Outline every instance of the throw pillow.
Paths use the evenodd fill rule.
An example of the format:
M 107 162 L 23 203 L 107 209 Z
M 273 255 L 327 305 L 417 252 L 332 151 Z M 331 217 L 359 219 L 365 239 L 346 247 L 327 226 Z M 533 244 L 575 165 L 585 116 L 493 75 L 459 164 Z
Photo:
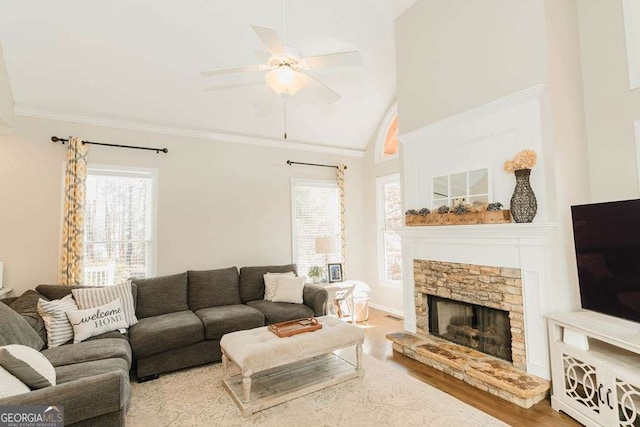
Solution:
M 0 366 L 0 399 L 6 397 L 13 396 L 19 394 L 27 393 L 31 391 L 28 386 L 27 386 L 14 376 L 10 373 Z
M 104 305 L 84 310 L 77 310 L 67 311 L 66 314 L 73 328 L 74 334 L 74 343 L 78 343 L 94 336 L 124 328 L 126 329 L 128 325 L 120 299 L 116 299 Z
M 281 276 L 278 282 L 278 285 L 272 301 L 275 302 L 283 302 L 301 304 L 303 303 L 303 293 L 305 281 L 305 277 L 299 277 Z
M 38 389 L 56 385 L 56 373 L 54 367 L 48 359 L 38 351 L 26 346 L 18 345 L 9 345 L 0 348 L 0 364 L 3 368 L 32 389 Z
M 27 290 L 19 297 L 12 302 L 11 301 L 10 307 L 24 318 L 40 337 L 43 342 L 43 347 L 47 340 L 46 329 L 42 318 L 37 311 L 37 304 L 39 299 L 41 298 L 47 301 L 50 300 L 38 292 L 34 290 Z
M 131 286 L 131 281 L 114 286 L 107 286 L 99 288 L 80 288 L 72 290 L 73 296 L 80 310 L 84 310 L 104 305 L 117 299 L 120 299 L 127 324 L 124 329 L 139 322 L 135 315 L 135 309 Z
M 287 272 L 285 273 L 267 273 L 263 275 L 264 280 L 265 284 L 265 293 L 264 300 L 272 301 L 277 289 L 280 277 L 283 276 L 295 277 L 295 272 Z
M 73 329 L 65 313 L 66 311 L 75 310 L 79 310 L 71 294 L 70 294 L 59 300 L 47 301 L 40 298 L 38 302 L 38 311 L 44 321 L 47 332 L 48 347 L 51 348 L 59 346 L 73 339 Z
M 25 318 L 16 312 L 4 303 L 0 302 L 0 345 L 19 344 L 28 346 L 36 350 L 42 349 L 44 343 L 33 328 L 29 324 Z

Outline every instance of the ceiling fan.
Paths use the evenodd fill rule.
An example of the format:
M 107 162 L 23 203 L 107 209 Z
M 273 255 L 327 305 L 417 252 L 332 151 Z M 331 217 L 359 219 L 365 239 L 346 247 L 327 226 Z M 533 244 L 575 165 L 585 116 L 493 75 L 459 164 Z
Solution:
M 307 71 L 324 68 L 362 65 L 362 59 L 358 50 L 340 52 L 308 57 L 304 57 L 298 49 L 288 46 L 282 42 L 274 29 L 258 25 L 252 25 L 253 30 L 266 48 L 268 52 L 258 52 L 264 63 L 256 65 L 223 68 L 201 71 L 201 77 L 207 77 L 225 74 L 242 73 L 263 73 L 266 84 L 276 93 L 286 98 L 293 95 L 303 88 L 310 88 L 321 99 L 328 103 L 337 102 L 341 97 L 338 93 L 310 74 Z M 254 85 L 255 83 L 213 87 L 208 89 L 216 89 Z

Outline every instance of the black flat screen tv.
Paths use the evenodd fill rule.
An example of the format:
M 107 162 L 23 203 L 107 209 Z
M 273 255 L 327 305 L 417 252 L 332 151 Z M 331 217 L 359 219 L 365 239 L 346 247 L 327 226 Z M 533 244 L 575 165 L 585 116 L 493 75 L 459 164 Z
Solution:
M 640 199 L 572 206 L 572 214 L 576 256 L 582 308 L 634 321 L 640 322 Z

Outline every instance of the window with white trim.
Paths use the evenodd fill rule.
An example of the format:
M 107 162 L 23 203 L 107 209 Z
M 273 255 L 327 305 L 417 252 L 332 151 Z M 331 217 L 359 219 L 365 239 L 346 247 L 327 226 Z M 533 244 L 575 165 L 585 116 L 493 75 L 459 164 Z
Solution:
M 400 237 L 393 229 L 403 226 L 403 219 L 401 203 L 401 197 L 400 174 L 394 174 L 376 178 L 377 194 L 378 244 L 379 262 L 379 278 L 380 282 L 400 285 L 402 278 L 402 265 L 401 242 Z
M 375 161 L 377 163 L 396 158 L 398 157 L 398 151 L 399 147 L 398 138 L 398 126 L 397 103 L 388 110 L 378 129 L 375 153 Z
M 147 169 L 135 169 L 119 167 L 89 166 L 87 173 L 86 190 L 84 251 L 83 267 L 84 271 L 83 284 L 87 286 L 99 286 L 119 284 L 132 277 L 139 278 L 148 277 L 154 275 L 155 243 L 156 239 L 154 227 L 155 207 L 155 171 Z
M 296 264 L 299 276 L 307 276 L 309 269 L 313 266 L 319 266 L 325 269 L 327 263 L 334 263 L 341 262 L 341 257 L 339 246 L 341 239 L 339 221 L 339 198 L 337 182 L 332 181 L 293 179 L 292 184 L 292 197 L 293 257 Z M 327 237 L 334 236 L 337 242 L 335 254 L 317 254 L 315 250 L 315 242 L 317 237 Z

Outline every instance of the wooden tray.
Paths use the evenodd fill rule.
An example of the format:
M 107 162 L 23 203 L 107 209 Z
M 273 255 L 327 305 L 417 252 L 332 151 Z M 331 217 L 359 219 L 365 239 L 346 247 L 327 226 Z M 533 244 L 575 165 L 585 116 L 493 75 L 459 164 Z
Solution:
M 268 326 L 268 330 L 280 337 L 287 337 L 298 334 L 307 332 L 311 332 L 322 328 L 322 324 L 319 323 L 317 319 L 310 317 L 311 318 L 306 318 L 277 323 Z

